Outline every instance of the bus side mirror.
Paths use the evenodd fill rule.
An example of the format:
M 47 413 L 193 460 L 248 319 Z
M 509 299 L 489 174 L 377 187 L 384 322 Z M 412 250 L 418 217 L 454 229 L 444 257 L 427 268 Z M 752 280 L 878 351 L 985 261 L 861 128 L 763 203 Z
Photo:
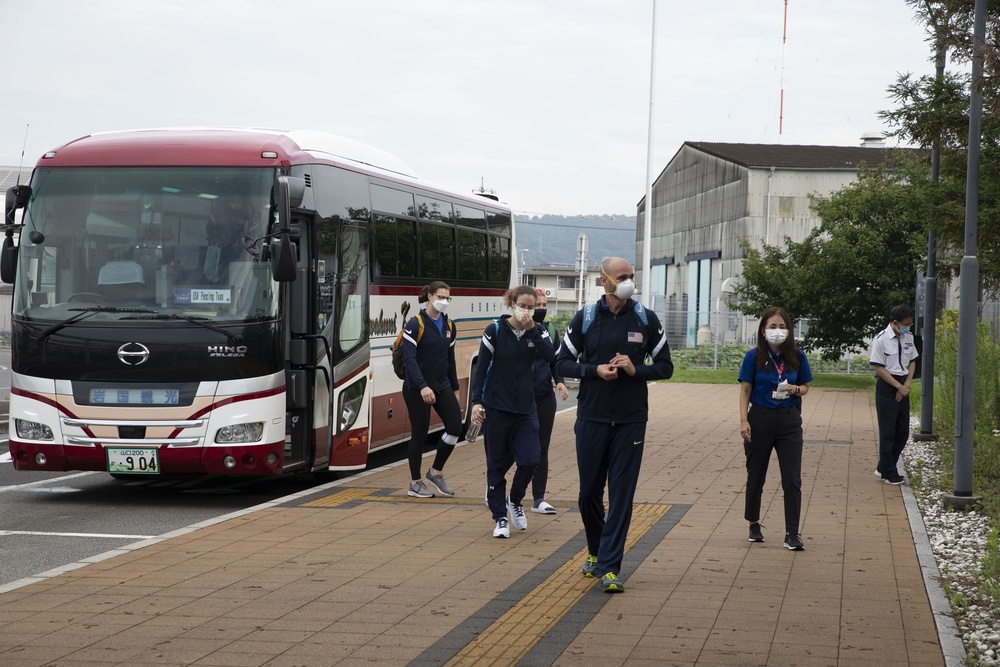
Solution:
M 294 282 L 296 275 L 296 265 L 295 250 L 290 235 L 290 213 L 292 194 L 291 190 L 300 190 L 297 203 L 301 203 L 302 192 L 304 192 L 304 180 L 280 175 L 276 179 L 274 190 L 274 201 L 278 216 L 276 239 L 272 240 L 270 253 L 272 276 L 276 282 Z M 291 181 L 298 181 L 302 183 L 301 188 L 291 186 Z
M 272 276 L 276 282 L 293 282 L 296 277 L 296 269 L 295 244 L 289 239 L 289 235 L 286 231 L 278 238 L 272 241 L 270 249 L 270 256 L 272 272 Z
M 18 255 L 18 247 L 14 244 L 12 236 L 8 235 L 4 240 L 0 249 L 0 281 L 9 284 L 13 284 L 15 279 Z
M 7 189 L 5 197 L 5 225 L 15 225 L 14 216 L 16 209 L 26 207 L 30 193 L 30 188 L 25 185 L 17 185 Z

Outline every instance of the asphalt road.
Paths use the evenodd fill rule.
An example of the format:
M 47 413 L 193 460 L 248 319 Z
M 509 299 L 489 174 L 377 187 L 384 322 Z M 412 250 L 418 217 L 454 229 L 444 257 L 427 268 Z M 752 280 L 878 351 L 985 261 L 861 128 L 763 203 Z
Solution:
M 166 476 L 122 481 L 102 472 L 17 472 L 10 462 L 6 433 L 0 436 L 0 586 L 5 584 L 127 545 L 145 538 L 157 536 L 203 521 L 302 491 L 316 485 L 313 475 L 305 474 L 275 478 L 204 476 Z M 405 446 L 399 446 L 371 455 L 368 468 L 391 465 L 405 456 Z M 9 350 L 0 350 L 0 396 L 6 398 L 9 390 Z M 558 403 L 559 410 L 575 405 L 575 390 L 568 401 Z M 427 451 L 432 451 L 436 445 L 428 444 Z

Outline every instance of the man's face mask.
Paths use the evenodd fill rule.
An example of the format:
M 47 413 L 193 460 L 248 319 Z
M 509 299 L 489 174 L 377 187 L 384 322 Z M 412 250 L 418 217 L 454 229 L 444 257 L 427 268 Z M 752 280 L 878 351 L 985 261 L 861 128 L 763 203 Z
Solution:
M 635 293 L 635 286 L 634 281 L 630 278 L 617 282 L 609 275 L 604 270 L 602 266 L 602 272 L 609 282 L 615 287 L 614 294 L 619 300 L 628 300 Z

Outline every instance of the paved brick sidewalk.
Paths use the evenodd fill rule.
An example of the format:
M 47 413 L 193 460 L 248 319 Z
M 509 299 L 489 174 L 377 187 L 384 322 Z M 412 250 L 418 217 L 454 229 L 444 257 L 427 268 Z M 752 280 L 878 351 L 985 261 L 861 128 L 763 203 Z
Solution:
M 802 530 L 806 551 L 794 553 L 782 548 L 783 512 L 776 463 L 773 459 L 763 502 L 766 543 L 748 544 L 743 511 L 744 459 L 737 431 L 737 386 L 660 384 L 650 389 L 652 415 L 625 568 L 626 594 L 605 596 L 578 573 L 585 547 L 575 503 L 577 488 L 571 412 L 558 416 L 550 454 L 549 500 L 559 508 L 558 516 L 529 515 L 529 530 L 496 541 L 483 497 L 485 478 L 481 444 L 457 448 L 445 470 L 457 497 L 417 500 L 406 497 L 406 466 L 368 474 L 185 534 L 0 595 L 0 608 L 9 630 L 0 636 L 0 665 L 156 665 L 309 666 L 371 664 L 708 665 L 944 665 L 899 486 L 883 485 L 875 476 L 875 413 L 867 392 L 814 389 L 806 399 Z

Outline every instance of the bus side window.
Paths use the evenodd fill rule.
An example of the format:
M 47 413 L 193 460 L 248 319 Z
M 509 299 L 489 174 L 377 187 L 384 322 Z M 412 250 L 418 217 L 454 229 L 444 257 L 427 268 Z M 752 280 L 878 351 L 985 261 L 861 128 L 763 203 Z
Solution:
M 369 309 L 368 231 L 365 226 L 346 222 L 341 228 L 339 274 L 337 294 L 337 346 L 341 352 L 347 353 L 368 340 Z

